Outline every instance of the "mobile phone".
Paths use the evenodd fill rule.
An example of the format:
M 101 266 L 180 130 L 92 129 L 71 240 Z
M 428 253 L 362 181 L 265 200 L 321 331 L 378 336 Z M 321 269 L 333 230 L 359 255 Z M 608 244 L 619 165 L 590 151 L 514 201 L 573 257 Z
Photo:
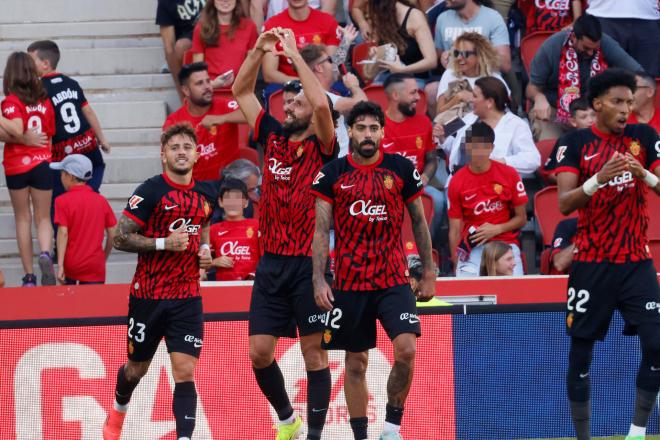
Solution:
M 458 117 L 453 119 L 447 123 L 443 125 L 444 133 L 445 137 L 448 137 L 454 134 L 460 129 L 466 125 L 464 121 L 460 118 L 459 119 Z

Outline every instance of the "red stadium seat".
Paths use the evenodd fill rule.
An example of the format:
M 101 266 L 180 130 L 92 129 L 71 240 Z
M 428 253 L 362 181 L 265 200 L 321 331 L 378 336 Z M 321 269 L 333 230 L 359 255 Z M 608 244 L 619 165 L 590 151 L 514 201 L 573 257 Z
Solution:
M 558 203 L 558 194 L 556 186 L 551 186 L 543 189 L 536 193 L 534 197 L 534 213 L 541 232 L 542 240 L 544 246 L 550 246 L 555 229 L 558 223 L 566 218 L 577 217 L 577 210 L 568 216 L 563 216 L 559 210 Z
M 538 31 L 525 36 L 521 41 L 520 46 L 521 58 L 528 75 L 529 73 L 532 60 L 538 49 L 548 37 L 549 37 L 555 33 L 551 31 Z
M 369 42 L 364 42 L 354 46 L 352 50 L 351 57 L 352 66 L 360 78 L 364 81 L 365 85 L 368 85 L 372 81 L 365 78 L 363 70 L 363 65 L 358 62 L 369 58 L 369 49 L 375 45 Z
M 247 148 L 253 151 L 253 149 L 249 147 L 250 128 L 248 124 L 238 124 L 238 142 L 239 148 Z M 258 166 L 258 162 L 254 162 L 257 164 Z
M 285 118 L 285 114 L 283 108 L 283 91 L 280 89 L 273 93 L 269 96 L 268 105 L 268 112 L 275 118 L 279 121 L 283 122 Z
M 651 191 L 648 191 L 647 196 L 647 208 L 649 216 L 648 235 L 649 240 L 656 240 L 660 241 L 660 197 L 655 194 Z
M 239 156 L 241 159 L 245 159 L 249 160 L 255 164 L 255 165 L 259 166 L 259 155 L 257 151 L 255 149 L 247 147 L 239 147 Z
M 552 265 L 551 256 L 552 249 L 548 248 L 547 248 L 542 251 L 540 258 L 540 273 L 543 275 L 550 275 L 551 263 Z
M 379 85 L 370 85 L 363 89 L 369 100 L 376 103 L 380 105 L 384 112 L 387 107 L 387 97 L 384 90 L 383 86 Z M 417 111 L 421 114 L 425 114 L 427 106 L 427 102 L 426 97 L 424 92 L 421 88 L 419 91 L 420 96 L 420 100 L 417 104 Z
M 412 229 L 412 221 L 406 208 L 404 211 L 404 216 L 402 228 L 402 239 L 403 243 L 410 242 L 415 243 L 414 235 Z M 424 214 L 428 225 L 430 226 L 433 215 L 433 200 L 430 196 L 426 194 L 422 194 L 421 196 L 424 209 Z
M 542 179 L 547 183 L 549 183 L 548 177 L 549 173 L 543 170 L 543 168 L 551 154 L 557 139 L 546 139 L 540 141 L 536 143 L 537 150 L 539 151 L 541 158 L 541 166 L 538 171 Z

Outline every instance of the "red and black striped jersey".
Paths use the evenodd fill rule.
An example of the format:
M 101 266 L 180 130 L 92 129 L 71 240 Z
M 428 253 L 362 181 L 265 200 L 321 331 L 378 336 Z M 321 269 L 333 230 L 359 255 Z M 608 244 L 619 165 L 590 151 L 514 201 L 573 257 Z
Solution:
M 620 176 L 614 178 L 599 188 L 586 205 L 578 210 L 578 229 L 575 241 L 576 250 L 575 261 L 592 262 L 608 261 L 615 263 L 650 259 L 647 234 L 649 219 L 646 200 L 648 188 L 643 181 L 634 177 L 629 170 Z M 575 131 L 566 135 L 558 140 L 548 168 L 555 173 L 570 172 L 579 175 L 578 184 L 581 184 L 600 170 L 616 151 L 622 154 L 629 152 L 646 168 L 652 171 L 660 165 L 660 139 L 653 128 L 645 124 L 627 125 L 621 135 L 609 135 L 601 132 L 595 127 Z
M 128 201 L 122 214 L 133 220 L 141 226 L 140 235 L 152 238 L 165 238 L 174 231 L 183 227 L 189 235 L 188 248 L 183 252 L 161 251 L 142 252 L 138 254 L 138 262 L 129 294 L 138 298 L 153 299 L 181 299 L 200 295 L 198 256 L 202 227 L 209 222 L 212 211 L 211 200 L 208 196 L 209 192 L 202 182 L 191 181 L 189 185 L 184 186 L 171 181 L 165 173 L 149 179 L 139 186 Z
M 314 225 L 315 196 L 310 193 L 312 181 L 323 165 L 338 156 L 338 144 L 334 138 L 330 156 L 324 153 L 325 148 L 314 135 L 298 142 L 291 141 L 283 132 L 281 124 L 270 115 L 262 111 L 257 120 L 254 137 L 264 146 L 264 159 L 265 163 L 261 189 L 259 230 L 263 252 L 291 256 L 310 256 Z
M 408 204 L 423 193 L 423 186 L 419 172 L 409 160 L 398 154 L 381 154 L 379 161 L 367 166 L 357 164 L 350 154 L 334 161 L 324 167 L 314 180 L 312 191 L 315 195 L 333 204 L 333 212 L 335 232 L 335 269 L 334 288 L 341 290 L 368 291 L 383 289 L 408 283 L 407 262 L 401 236 L 404 212 Z

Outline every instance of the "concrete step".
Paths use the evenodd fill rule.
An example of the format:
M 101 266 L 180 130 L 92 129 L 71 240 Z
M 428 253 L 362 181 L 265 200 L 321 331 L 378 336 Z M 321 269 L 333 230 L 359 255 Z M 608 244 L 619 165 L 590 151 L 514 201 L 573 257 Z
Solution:
M 115 129 L 134 128 L 161 128 L 167 116 L 165 103 L 162 101 L 143 101 L 141 102 L 101 102 L 93 103 L 93 108 L 96 113 L 103 128 Z
M 131 254 L 118 251 L 113 251 L 106 265 L 106 284 L 126 284 L 131 282 L 137 262 L 137 254 Z M 24 274 L 20 259 L 16 257 L 4 258 L 0 259 L 0 265 L 4 273 L 6 287 L 17 287 L 21 285 L 21 280 Z M 35 257 L 35 270 L 37 274 L 38 283 L 40 283 L 40 274 Z
M 113 147 L 127 146 L 144 144 L 153 145 L 159 145 L 160 143 L 161 128 L 149 128 L 145 129 L 133 128 L 124 128 L 122 129 L 104 129 L 104 133 Z
M 157 36 L 160 28 L 151 20 L 99 21 L 55 23 L 28 23 L 6 24 L 1 27 L 4 40 L 19 40 L 32 39 L 30 40 L 77 38 L 81 37 L 96 38 L 118 37 L 125 38 L 134 37 Z
M 157 6 L 157 0 L 115 0 L 111 1 L 93 0 L 49 0 L 45 2 L 41 0 L 2 0 L 3 11 L 12 11 L 7 14 L 0 14 L 0 23 L 16 24 L 21 23 L 44 23 L 106 21 L 117 20 L 121 21 L 130 20 L 154 20 Z M 190 3 L 199 2 L 197 0 Z
M 90 92 L 84 91 L 90 103 L 94 104 L 102 102 L 130 102 L 134 103 L 148 101 L 162 101 L 166 107 L 166 113 L 168 114 L 179 108 L 182 104 L 174 86 L 170 88 L 166 89 L 143 90 L 145 89 L 131 89 L 112 91 L 109 90 L 102 93 Z
M 121 206 L 125 205 L 127 200 L 138 185 L 148 178 L 159 172 L 148 174 L 145 173 L 144 177 L 135 182 L 110 183 L 102 185 L 100 189 L 101 194 L 110 202 L 113 207 L 118 205 Z M 3 212 L 11 212 L 11 204 L 7 187 L 0 187 L 0 205 L 4 207 Z M 117 201 L 117 204 L 113 205 L 113 201 Z
M 158 73 L 165 62 L 163 51 L 161 47 L 134 47 L 132 48 L 103 48 L 71 49 L 66 52 L 58 67 L 60 71 L 73 75 L 112 74 L 127 74 Z M 0 65 L 4 66 L 8 57 L 12 51 L 6 50 L 0 50 Z
M 106 164 L 103 181 L 104 184 L 142 181 L 163 171 L 160 159 L 160 146 L 153 146 L 147 147 L 141 146 L 139 147 L 123 147 L 114 149 L 111 153 L 104 156 Z
M 69 38 L 62 39 L 61 37 L 51 38 L 56 42 L 60 49 L 61 53 L 61 61 L 65 60 L 71 50 L 76 49 L 110 48 L 141 47 L 162 47 L 162 41 L 158 35 L 141 36 L 94 38 L 83 37 Z M 0 42 L 0 50 L 13 51 L 25 51 L 31 42 L 36 40 L 32 38 L 26 39 L 22 39 L 4 40 Z M 62 24 L 64 27 L 68 24 Z

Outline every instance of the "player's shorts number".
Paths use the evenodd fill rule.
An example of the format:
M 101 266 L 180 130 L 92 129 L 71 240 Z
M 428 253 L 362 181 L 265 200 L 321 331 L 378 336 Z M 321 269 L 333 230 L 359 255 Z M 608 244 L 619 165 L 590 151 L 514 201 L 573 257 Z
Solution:
M 587 311 L 586 307 L 583 306 L 589 301 L 590 295 L 587 290 L 581 289 L 578 291 L 571 287 L 568 291 L 568 295 L 567 308 L 570 311 L 575 310 L 576 312 L 583 313 Z M 574 308 L 572 303 L 577 299 Z
M 32 116 L 28 119 L 27 124 L 27 128 L 31 130 L 35 131 L 38 133 L 42 133 L 42 122 L 40 117 L 38 116 Z
M 342 310 L 338 308 L 335 308 L 331 311 L 327 312 L 326 321 L 330 323 L 330 327 L 334 328 L 339 330 L 340 326 L 338 322 L 341 318 L 343 314 Z
M 142 323 L 137 322 L 132 318 L 129 319 L 128 333 L 128 337 L 135 340 L 137 342 L 143 342 L 145 337 L 144 331 L 146 327 L 146 325 Z M 136 332 L 134 337 L 133 333 L 134 328 Z
M 61 106 L 60 111 L 62 119 L 65 123 L 64 127 L 67 132 L 72 134 L 77 133 L 80 128 L 80 120 L 78 115 L 74 103 L 68 102 Z

